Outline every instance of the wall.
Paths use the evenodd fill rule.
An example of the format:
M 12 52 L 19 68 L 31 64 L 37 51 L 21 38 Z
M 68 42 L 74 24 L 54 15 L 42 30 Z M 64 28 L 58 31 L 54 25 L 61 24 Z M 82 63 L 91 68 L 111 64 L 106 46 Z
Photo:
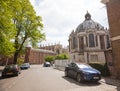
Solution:
M 111 40 L 112 48 L 113 60 L 113 64 L 115 72 L 115 76 L 116 78 L 120 78 L 120 0 L 110 0 L 108 1 L 110 2 L 106 3 L 108 15 L 108 19 L 110 28 L 110 32 Z
M 69 60 L 55 60 L 54 64 L 54 68 L 58 69 L 62 71 L 66 70 L 65 69 L 65 66 L 73 61 Z
M 53 51 L 41 49 L 33 49 L 29 47 L 26 48 L 25 58 L 25 62 L 29 62 L 31 64 L 40 64 L 44 63 L 46 55 L 47 56 L 54 56 L 57 54 L 53 52 Z

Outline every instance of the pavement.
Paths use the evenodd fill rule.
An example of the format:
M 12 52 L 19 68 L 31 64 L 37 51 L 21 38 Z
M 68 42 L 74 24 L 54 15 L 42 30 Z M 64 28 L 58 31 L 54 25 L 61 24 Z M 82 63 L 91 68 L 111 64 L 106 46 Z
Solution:
M 120 88 L 120 80 L 110 77 L 102 77 L 102 81 L 101 79 L 100 81 L 110 85 L 119 86 Z
M 0 66 L 0 71 L 3 70 L 4 66 Z
M 1 73 L 4 67 L 5 66 L 0 66 L 0 76 L 1 78 Z

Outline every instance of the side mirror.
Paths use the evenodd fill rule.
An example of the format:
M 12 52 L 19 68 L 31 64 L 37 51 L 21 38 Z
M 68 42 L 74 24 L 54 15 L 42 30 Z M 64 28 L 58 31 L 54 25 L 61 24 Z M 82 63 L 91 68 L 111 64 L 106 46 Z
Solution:
M 67 65 L 70 66 L 70 64 Z

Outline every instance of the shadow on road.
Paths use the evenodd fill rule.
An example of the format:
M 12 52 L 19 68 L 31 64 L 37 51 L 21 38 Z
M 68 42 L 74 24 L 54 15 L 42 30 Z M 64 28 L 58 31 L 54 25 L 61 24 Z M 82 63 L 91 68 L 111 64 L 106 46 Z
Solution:
M 13 75 L 2 78 L 0 75 L 0 80 L 9 79 L 17 76 L 11 76 Z
M 100 82 L 102 82 L 113 86 L 116 86 L 117 91 L 120 91 L 120 80 L 115 79 L 111 78 L 107 77 L 109 78 L 105 77 L 107 78 L 102 78 L 105 80 Z
M 96 82 L 88 82 L 80 83 L 76 81 L 77 80 L 69 77 L 62 76 L 64 77 L 61 77 L 71 83 L 73 83 L 80 86 L 97 86 L 101 84 L 102 83 Z

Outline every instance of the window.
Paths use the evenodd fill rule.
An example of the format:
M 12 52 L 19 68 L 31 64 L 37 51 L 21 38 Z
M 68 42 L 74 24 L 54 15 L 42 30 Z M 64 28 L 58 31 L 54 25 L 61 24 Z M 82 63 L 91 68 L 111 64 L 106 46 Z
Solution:
M 77 46 L 77 41 L 76 37 L 73 37 L 73 48 L 74 50 Z
M 83 52 L 84 48 L 84 42 L 83 37 L 80 37 L 79 40 L 79 44 L 80 52 Z
M 88 48 L 88 37 L 86 35 L 86 45 Z
M 73 55 L 73 59 L 75 59 L 75 55 Z
M 91 55 L 91 62 L 97 62 L 98 60 L 98 55 Z
M 96 46 L 98 46 L 98 39 L 96 34 Z
M 104 37 L 104 35 L 101 35 L 100 38 L 101 49 L 105 49 Z
M 89 47 L 95 47 L 94 35 L 93 34 L 89 34 Z

